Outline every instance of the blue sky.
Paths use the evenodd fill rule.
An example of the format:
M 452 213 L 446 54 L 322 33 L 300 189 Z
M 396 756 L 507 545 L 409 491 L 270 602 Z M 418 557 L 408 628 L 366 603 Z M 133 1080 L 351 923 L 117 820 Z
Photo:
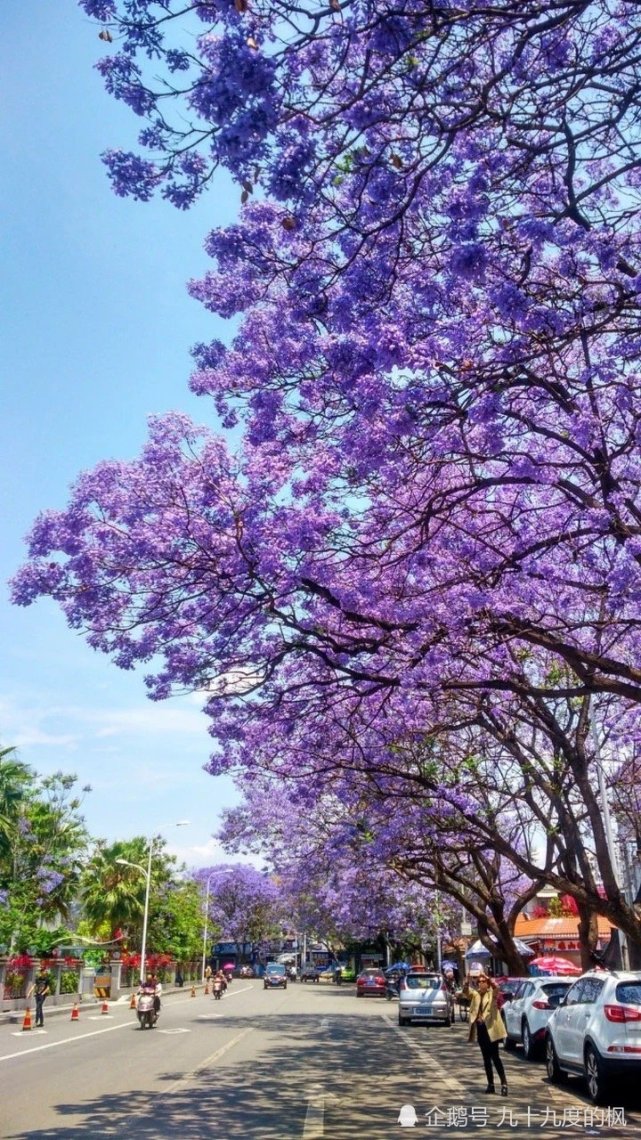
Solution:
M 0 568 L 4 584 L 25 556 L 24 537 L 39 509 L 63 506 L 75 475 L 102 459 L 134 457 L 145 437 L 147 415 L 178 408 L 201 422 L 213 423 L 211 409 L 187 392 L 191 343 L 226 334 L 222 325 L 186 294 L 185 282 L 207 268 L 203 242 L 207 230 L 235 215 L 239 195 L 223 182 L 187 214 L 161 202 L 143 205 L 114 197 L 98 156 L 109 145 L 132 146 L 139 123 L 105 93 L 93 65 L 102 51 L 97 29 L 71 0 L 2 0 L 0 55 L 2 169 L 0 195 L 3 220 L 0 319 L 2 439 L 2 534 Z M 39 772 L 70 771 L 94 788 L 83 804 L 90 833 L 110 839 L 159 830 L 191 867 L 216 862 L 223 857 L 211 837 L 221 809 L 237 800 L 231 782 L 202 772 L 210 750 L 206 724 L 197 696 L 156 704 L 147 701 L 140 675 L 120 672 L 67 627 L 59 611 L 47 601 L 23 610 L 10 606 L 4 585 L 0 599 L 0 744 L 18 746 L 20 757 Z M 191 826 L 173 834 L 172 821 L 189 818 Z

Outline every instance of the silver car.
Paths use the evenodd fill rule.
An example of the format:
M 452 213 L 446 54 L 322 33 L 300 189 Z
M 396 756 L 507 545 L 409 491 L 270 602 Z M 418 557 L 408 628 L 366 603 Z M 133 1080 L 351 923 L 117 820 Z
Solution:
M 420 972 L 410 972 L 400 981 L 398 1020 L 399 1026 L 405 1026 L 416 1022 L 433 1023 L 443 1023 L 451 1027 L 453 1021 L 453 1004 L 451 995 L 447 990 L 442 976 L 438 973 Z

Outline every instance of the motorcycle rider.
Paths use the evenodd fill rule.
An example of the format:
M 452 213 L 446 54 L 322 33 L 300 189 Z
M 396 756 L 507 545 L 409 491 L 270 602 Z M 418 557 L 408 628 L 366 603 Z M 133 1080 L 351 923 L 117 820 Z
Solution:
M 227 987 L 227 979 L 223 970 L 219 968 L 213 979 L 213 986 L 215 990 L 219 989 L 223 994 Z
M 161 1006 L 162 984 L 153 973 L 148 976 L 143 984 L 144 986 L 144 992 L 152 993 L 154 997 L 154 1010 L 157 1018 L 159 1014 Z

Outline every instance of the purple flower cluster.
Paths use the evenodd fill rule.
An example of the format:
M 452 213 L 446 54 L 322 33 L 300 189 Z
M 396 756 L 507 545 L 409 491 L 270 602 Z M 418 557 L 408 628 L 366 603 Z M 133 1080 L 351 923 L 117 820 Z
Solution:
M 14 597 L 23 604 L 45 593 L 57 598 L 70 623 L 125 669 L 152 660 L 151 695 L 163 698 L 177 685 L 206 690 L 216 749 L 211 770 L 236 770 L 296 783 L 297 804 L 319 809 L 331 775 L 351 816 L 331 833 L 383 859 L 402 861 L 426 836 L 425 860 L 467 846 L 534 878 L 543 872 L 518 836 L 499 832 L 492 821 L 550 821 L 550 866 L 564 867 L 562 887 L 603 908 L 593 868 L 596 857 L 610 910 L 630 932 L 636 919 L 615 891 L 605 843 L 566 859 L 563 814 L 576 812 L 576 836 L 600 819 L 597 798 L 586 775 L 586 721 L 596 715 L 638 742 L 640 630 L 641 409 L 637 388 L 641 232 L 635 207 L 641 170 L 631 139 L 636 137 L 640 12 L 611 0 L 560 7 L 554 27 L 541 25 L 539 0 L 501 0 L 486 10 L 464 2 L 427 11 L 359 0 L 341 15 L 328 6 L 311 35 L 303 17 L 279 4 L 200 4 L 196 13 L 212 26 L 199 37 L 195 72 L 159 118 L 141 58 L 159 50 L 169 71 L 177 61 L 165 44 L 180 7 L 167 0 L 161 12 L 139 0 L 117 5 L 128 49 L 100 66 L 111 92 L 151 120 L 142 144 L 160 152 L 157 163 L 112 150 L 106 158 L 116 190 L 146 199 L 157 189 L 180 208 L 189 205 L 221 162 L 244 189 L 241 220 L 207 239 L 215 267 L 189 288 L 210 312 L 238 318 L 229 345 L 198 346 L 193 384 L 240 433 L 233 458 L 216 439 L 173 416 L 157 420 L 138 462 L 103 465 L 79 481 L 68 510 L 44 517 L 34 528 L 30 563 L 17 577 Z M 545 782 L 548 769 L 567 793 L 562 812 Z M 338 886 L 329 878 L 324 902 L 335 907 Z

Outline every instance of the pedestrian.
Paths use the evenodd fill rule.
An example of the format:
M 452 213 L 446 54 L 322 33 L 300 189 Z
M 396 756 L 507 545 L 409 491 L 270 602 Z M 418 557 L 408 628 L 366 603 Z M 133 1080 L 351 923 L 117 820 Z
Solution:
M 205 979 L 207 983 L 210 979 L 212 975 L 212 969 L 211 967 L 208 963 L 205 970 Z
M 482 1054 L 487 1080 L 486 1094 L 495 1094 L 494 1075 L 495 1070 L 501 1084 L 501 1096 L 507 1096 L 508 1090 L 504 1068 L 499 1053 L 499 1042 L 506 1037 L 505 1026 L 497 1005 L 496 994 L 496 983 L 484 973 L 478 977 L 478 989 L 471 993 L 469 1018 L 470 1022 L 469 1041 L 477 1040 Z
M 33 983 L 27 994 L 28 1000 L 32 993 L 35 995 L 35 1027 L 44 1026 L 43 1008 L 46 997 L 50 992 L 49 976 L 42 966 L 35 978 Z
M 176 972 L 175 978 L 175 982 L 177 987 L 182 988 L 184 984 L 184 977 L 180 968 Z

